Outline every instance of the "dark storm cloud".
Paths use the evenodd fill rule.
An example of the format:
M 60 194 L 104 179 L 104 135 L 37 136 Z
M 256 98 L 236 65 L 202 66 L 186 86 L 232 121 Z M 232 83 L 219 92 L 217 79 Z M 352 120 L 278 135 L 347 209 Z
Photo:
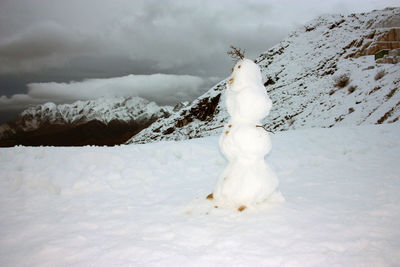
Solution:
M 89 35 L 81 36 L 79 34 L 69 32 L 64 26 L 51 22 L 45 22 L 28 28 L 24 31 L 8 38 L 4 38 L 0 43 L 0 73 L 33 72 L 46 68 L 63 66 L 72 58 L 93 50 L 97 48 L 95 44 L 98 43 L 95 37 Z
M 93 57 L 103 56 L 126 58 L 135 61 L 151 61 L 159 72 L 179 69 L 183 67 L 193 75 L 216 75 L 207 69 L 212 66 L 221 65 L 217 75 L 224 75 L 229 70 L 221 70 L 228 61 L 225 52 L 230 44 L 246 47 L 253 57 L 285 36 L 290 26 L 271 23 L 267 19 L 271 5 L 249 1 L 238 2 L 156 1 L 114 1 L 110 2 L 80 1 L 31 1 L 5 2 L 5 8 L 20 5 L 17 9 L 22 11 L 26 5 L 26 14 L 37 14 L 28 16 L 29 26 L 23 27 L 18 23 L 11 21 L 16 31 L 0 33 L 6 37 L 0 41 L 0 73 L 24 72 L 45 70 L 51 67 L 63 67 L 82 54 Z M 105 63 L 104 69 L 108 69 Z

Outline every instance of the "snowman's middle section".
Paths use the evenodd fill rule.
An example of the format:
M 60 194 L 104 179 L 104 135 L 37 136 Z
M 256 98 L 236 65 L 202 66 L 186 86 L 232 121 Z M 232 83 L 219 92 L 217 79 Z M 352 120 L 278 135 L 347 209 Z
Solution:
M 265 162 L 263 157 L 271 150 L 271 143 L 267 132 L 262 128 L 255 125 L 237 124 L 228 124 L 225 128 L 225 132 L 221 135 L 220 142 L 221 151 L 225 155 L 229 162 L 227 166 L 220 176 L 214 195 L 215 199 L 225 202 L 229 202 L 238 205 L 244 205 L 248 206 L 258 203 L 263 202 L 268 196 L 272 194 L 277 186 L 278 182 L 273 172 Z

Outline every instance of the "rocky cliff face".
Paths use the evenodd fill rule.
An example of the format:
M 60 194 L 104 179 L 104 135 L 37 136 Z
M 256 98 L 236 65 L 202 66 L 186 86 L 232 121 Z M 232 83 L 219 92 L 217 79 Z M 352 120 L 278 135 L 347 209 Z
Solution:
M 390 50 L 396 49 L 400 48 L 400 19 L 394 17 L 389 14 L 381 14 L 381 17 L 378 15 L 375 16 L 375 20 L 373 19 L 367 22 L 367 25 L 365 25 L 369 30 L 361 39 L 353 40 L 353 42 L 349 44 L 349 48 L 350 48 L 354 51 L 346 56 L 348 57 L 354 57 L 356 58 L 361 56 L 374 55 L 378 52 L 385 49 Z M 356 18 L 355 14 L 353 17 Z M 374 21 L 377 20 L 378 22 Z
M 336 15 L 322 16 L 295 31 L 279 44 L 259 56 L 255 61 L 260 67 L 265 80 L 264 84 L 274 104 L 270 114 L 264 121 L 265 127 L 270 131 L 279 131 L 315 127 L 330 127 L 350 125 L 376 124 L 398 122 L 400 115 L 400 98 L 398 89 L 400 85 L 400 64 L 381 64 L 375 61 L 375 53 L 382 49 L 392 49 L 397 47 L 399 39 L 398 30 L 400 26 L 400 8 L 388 8 L 365 13 L 346 16 Z M 179 140 L 220 134 L 222 125 L 229 120 L 224 103 L 225 81 L 221 81 L 206 93 L 168 118 L 158 120 L 128 141 L 128 143 L 143 143 L 162 140 Z
M 160 107 L 154 103 L 138 97 L 133 97 L 129 98 L 106 98 L 88 101 L 78 101 L 72 104 L 67 104 L 57 105 L 53 103 L 49 103 L 29 108 L 21 113 L 16 121 L 2 125 L 0 128 L 0 146 L 27 145 L 46 145 L 63 146 L 86 145 L 113 145 L 123 143 L 138 132 L 149 125 L 158 118 L 168 117 L 172 111 L 172 107 Z

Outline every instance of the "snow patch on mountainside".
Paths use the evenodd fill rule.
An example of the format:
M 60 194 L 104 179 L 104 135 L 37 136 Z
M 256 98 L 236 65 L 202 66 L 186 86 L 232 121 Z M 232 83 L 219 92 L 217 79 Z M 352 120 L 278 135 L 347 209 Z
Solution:
M 270 114 L 263 122 L 269 131 L 281 131 L 293 129 L 389 123 L 398 121 L 400 116 L 400 97 L 398 89 L 400 85 L 400 64 L 380 64 L 375 61 L 374 52 L 388 44 L 392 46 L 398 43 L 389 40 L 400 37 L 395 35 L 399 27 L 400 8 L 388 8 L 367 13 L 346 15 L 328 15 L 320 17 L 295 31 L 279 44 L 262 54 L 255 60 L 261 69 L 266 88 L 273 102 L 273 107 Z M 179 140 L 220 134 L 222 125 L 229 120 L 224 100 L 225 96 L 226 81 L 222 81 L 187 106 L 167 119 L 160 119 L 131 139 L 128 143 L 144 143 L 162 140 Z

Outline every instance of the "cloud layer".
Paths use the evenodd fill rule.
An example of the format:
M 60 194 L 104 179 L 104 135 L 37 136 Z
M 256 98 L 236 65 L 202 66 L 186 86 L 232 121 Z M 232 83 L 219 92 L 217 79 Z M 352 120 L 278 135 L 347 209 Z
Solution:
M 83 100 L 94 99 L 102 97 L 121 97 L 138 96 L 163 104 L 173 105 L 177 102 L 191 100 L 206 90 L 215 79 L 206 80 L 197 76 L 185 75 L 151 74 L 153 75 L 129 75 L 121 77 L 98 79 L 87 79 L 80 82 L 73 81 L 66 83 L 47 82 L 45 83 L 32 83 L 28 84 L 28 94 L 16 94 L 11 97 L 0 96 L 0 110 L 17 109 L 32 102 L 36 104 L 51 101 L 56 103 L 65 102 L 71 102 L 77 100 Z

